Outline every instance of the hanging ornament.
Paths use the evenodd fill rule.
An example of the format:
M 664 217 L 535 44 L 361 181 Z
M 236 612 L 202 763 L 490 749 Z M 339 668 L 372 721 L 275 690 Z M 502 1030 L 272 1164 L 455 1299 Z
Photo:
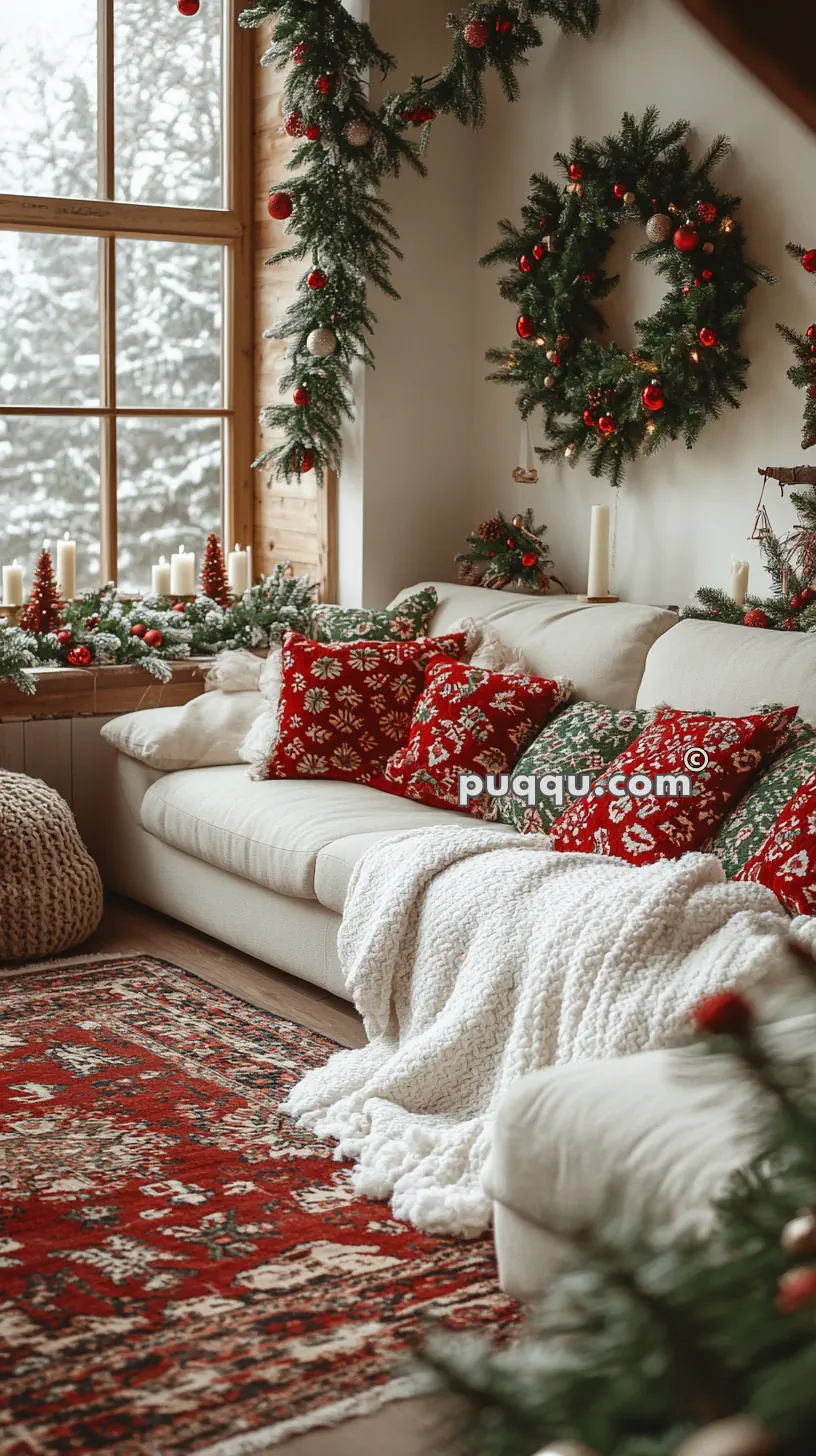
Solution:
M 287 219 L 292 215 L 294 208 L 293 200 L 289 194 L 282 192 L 275 192 L 270 195 L 267 206 L 270 216 L 276 220 L 283 221 Z
M 555 388 L 557 382 L 555 376 L 551 375 L 547 375 L 544 379 L 544 384 L 547 389 L 551 389 Z
M 625 193 L 623 199 L 624 203 L 628 208 L 634 205 L 636 201 L 636 193 L 630 190 Z
M 292 451 L 290 459 L 291 469 L 296 473 L 300 475 L 310 472 L 314 468 L 315 460 L 314 453 L 306 447 L 300 448 L 298 447 Z
M 675 1456 L 770 1456 L 776 1444 L 770 1433 L 750 1416 L 737 1416 L 715 1422 L 699 1430 L 685 1440 L 676 1450 Z
M 699 235 L 696 229 L 690 224 L 683 224 L 675 231 L 673 240 L 675 248 L 679 251 L 685 253 L 689 253 L 697 248 L 699 241 Z
M 613 415 L 609 414 L 600 416 L 598 423 L 598 428 L 601 434 L 608 437 L 613 436 L 617 431 L 617 423 Z
M 816 342 L 816 323 L 809 326 L 806 332 L 806 336 L 810 342 Z
M 329 96 L 333 94 L 336 88 L 337 83 L 335 75 L 329 74 L 323 74 L 315 80 L 315 88 L 322 96 Z
M 521 563 L 524 568 L 533 568 L 537 563 L 538 557 L 533 553 L 524 553 L 521 558 Z
M 574 161 L 569 164 L 568 171 L 568 175 L 571 182 L 578 182 L 585 176 L 585 169 L 583 165 Z
M 519 262 L 520 271 L 526 274 L 532 272 L 534 264 L 532 259 L 525 254 L 520 257 Z
M 718 335 L 714 330 L 708 327 L 704 327 L 699 330 L 698 337 L 700 343 L 707 348 L 714 348 L 718 343 Z
M 354 148 L 363 148 L 371 141 L 372 129 L 369 123 L 362 119 L 352 119 L 344 127 L 343 134 L 347 142 Z
M 713 273 L 711 269 L 707 268 L 702 271 L 701 277 L 703 281 L 707 282 L 711 281 L 713 277 Z
M 177 0 L 177 9 L 182 16 L 191 17 L 197 14 L 200 8 L 200 0 Z
M 767 628 L 769 620 L 766 613 L 761 609 L 757 608 L 748 611 L 745 615 L 743 621 L 745 626 L 753 628 Z
M 536 243 L 533 248 L 533 255 L 536 261 L 540 261 L 545 256 L 546 248 L 540 243 Z
M 303 387 L 299 387 L 294 390 L 293 399 L 296 406 L 303 408 L 307 407 L 311 403 L 311 398 L 308 390 Z
M 784 1252 L 793 1257 L 807 1256 L 816 1253 L 816 1212 L 812 1209 L 801 1209 L 783 1228 L 780 1242 Z M 790 631 L 796 628 L 795 619 L 789 618 L 786 626 L 791 623 Z
M 314 142 L 320 139 L 321 135 L 321 129 L 319 125 L 315 123 L 310 123 L 306 128 L 305 135 L 307 140 Z
M 155 648 L 161 647 L 163 640 L 163 635 L 161 631 L 156 628 L 146 631 L 143 639 L 146 645 Z
M 142 638 L 146 635 L 147 629 L 144 623 L 136 623 L 131 626 L 129 630 L 129 635 L 139 638 Z
M 309 352 L 313 357 L 324 358 L 334 355 L 338 346 L 338 338 L 332 329 L 323 326 L 309 333 L 306 343 Z
M 613 194 L 617 199 L 622 200 L 627 192 L 626 184 L 618 182 L 613 185 Z
M 665 401 L 661 385 L 657 379 L 653 379 L 650 383 L 645 386 L 641 393 L 641 401 L 644 408 L 651 412 L 657 412 L 661 410 L 665 407 Z
M 707 255 L 711 255 L 714 251 L 714 244 L 709 241 L 703 243 L 702 248 L 703 253 Z
M 780 1277 L 777 1287 L 777 1308 L 784 1314 L 792 1314 L 803 1308 L 816 1305 L 816 1269 L 809 1267 L 797 1267 L 788 1271 Z
M 528 340 L 535 334 L 536 329 L 535 322 L 532 317 L 526 314 L 522 314 L 517 320 L 516 327 L 516 332 L 521 339 Z
M 812 274 L 816 273 L 816 249 L 810 249 L 804 253 L 801 260 L 802 266 L 808 273 Z
M 671 235 L 673 225 L 671 217 L 664 213 L 654 213 L 647 221 L 645 230 L 648 240 L 653 243 L 665 243 Z
M 700 202 L 697 206 L 697 211 L 698 215 L 703 222 L 710 225 L 717 219 L 717 208 L 712 202 Z
M 315 268 L 307 275 L 307 286 L 314 291 L 320 291 L 326 288 L 328 281 L 328 277 L 324 271 L 319 268 Z
M 301 113 L 297 111 L 292 111 L 286 117 L 284 123 L 284 128 L 287 134 L 294 139 L 298 139 L 303 137 L 305 133 L 305 125 Z
M 490 28 L 486 21 L 474 20 L 465 25 L 463 32 L 464 42 L 472 49 L 483 49 L 488 45 L 490 37 Z
M 590 409 L 586 409 L 583 413 L 583 419 L 584 425 L 588 428 L 595 428 L 598 423 L 597 415 Z

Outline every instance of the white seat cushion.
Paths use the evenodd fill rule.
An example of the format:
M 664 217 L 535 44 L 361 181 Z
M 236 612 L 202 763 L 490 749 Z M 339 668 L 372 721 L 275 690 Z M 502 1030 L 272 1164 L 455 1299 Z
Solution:
M 147 791 L 141 805 L 141 825 L 162 841 L 198 859 L 283 894 L 316 900 L 315 873 L 319 853 L 336 841 L 361 834 L 366 840 L 450 818 L 450 811 L 437 810 L 360 785 L 322 780 L 279 780 L 258 782 L 250 779 L 244 765 L 177 772 L 162 777 Z
M 364 853 L 384 837 L 382 830 L 351 835 L 334 841 L 318 853 L 314 882 L 316 897 L 324 907 L 342 914 L 352 871 Z M 468 829 L 476 824 L 481 828 L 502 833 L 514 832 L 504 823 L 489 823 L 455 811 L 429 808 L 427 812 L 432 816 L 422 823 L 455 822 Z M 420 826 L 405 824 L 403 828 L 412 828 Z

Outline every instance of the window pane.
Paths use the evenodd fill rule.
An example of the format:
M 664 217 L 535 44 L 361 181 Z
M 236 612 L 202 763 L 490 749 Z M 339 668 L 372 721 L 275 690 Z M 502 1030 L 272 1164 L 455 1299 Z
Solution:
M 220 421 L 191 418 L 151 419 L 120 419 L 118 426 L 119 482 L 118 503 L 119 535 L 119 585 L 124 591 L 143 592 L 150 588 L 150 568 L 163 553 L 168 559 L 180 544 L 195 552 L 199 571 L 207 532 L 220 530 L 222 444 Z
M 56 556 L 56 540 L 66 529 L 77 542 L 78 591 L 92 590 L 99 583 L 100 553 L 99 425 L 97 420 L 0 416 L 0 495 L 4 506 L 0 527 L 0 556 L 4 565 L 16 557 L 25 569 L 25 592 L 30 589 L 37 556 L 45 538 L 50 540 Z
M 160 242 L 119 240 L 117 244 L 117 336 L 118 405 L 207 408 L 220 406 L 222 295 L 221 272 L 223 251 L 221 247 Z
M 0 404 L 34 404 L 44 406 L 85 405 L 99 403 L 99 352 L 98 241 L 92 238 L 0 231 Z
M 97 193 L 97 65 L 96 50 L 97 0 L 39 0 L 34 4 L 16 0 L 4 0 L 0 7 L 0 191 L 57 196 L 95 197 Z
M 202 207 L 221 207 L 221 170 L 222 0 L 205 0 L 195 17 L 182 17 L 171 0 L 115 0 L 116 198 L 127 201 Z

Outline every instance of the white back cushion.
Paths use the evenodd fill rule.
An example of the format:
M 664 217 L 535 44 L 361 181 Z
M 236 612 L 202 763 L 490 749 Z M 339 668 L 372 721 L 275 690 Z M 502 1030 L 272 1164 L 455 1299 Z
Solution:
M 676 616 L 659 608 L 626 603 L 592 606 L 564 595 L 542 596 L 497 591 L 455 583 L 433 582 L 440 600 L 429 630 L 436 635 L 466 615 L 487 620 L 506 644 L 522 651 L 529 673 L 547 676 L 568 676 L 574 681 L 576 698 L 601 702 L 616 708 L 633 708 L 649 650 L 659 637 L 677 624 Z M 396 601 L 420 588 L 412 586 L 398 596 Z
M 669 635 L 658 640 L 650 650 L 635 706 L 648 709 L 663 702 L 680 709 L 709 709 L 720 715 L 747 713 L 761 704 L 781 703 L 787 706 L 798 706 L 802 717 L 816 720 L 816 634 L 783 633 L 690 619 L 679 622 Z

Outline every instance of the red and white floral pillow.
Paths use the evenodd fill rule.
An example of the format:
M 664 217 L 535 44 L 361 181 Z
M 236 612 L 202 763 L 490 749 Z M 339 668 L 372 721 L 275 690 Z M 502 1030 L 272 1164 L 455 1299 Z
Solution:
M 464 648 L 465 634 L 396 642 L 317 643 L 294 631 L 286 635 L 282 651 L 282 683 L 278 708 L 278 735 L 262 776 L 266 778 L 326 778 L 367 783 L 382 771 L 389 756 L 409 735 L 413 705 L 422 690 L 426 665 L 441 650 L 457 657 Z
M 570 805 L 549 832 L 556 850 L 611 855 L 640 864 L 675 858 L 703 846 L 767 761 L 773 757 L 784 742 L 798 709 L 794 708 L 736 718 L 721 718 L 661 708 L 633 744 L 614 760 L 585 797 Z M 642 797 L 627 793 L 618 798 L 608 792 L 611 777 L 643 775 L 654 781 L 659 775 L 687 774 L 693 783 L 691 797 L 659 797 L 653 792 Z
M 375 781 L 375 787 L 433 806 L 459 809 L 459 777 L 464 774 L 507 774 L 556 709 L 572 695 L 573 684 L 565 679 L 549 679 L 517 673 L 495 672 L 438 656 L 431 658 L 426 669 L 425 686 L 415 705 L 408 741 L 389 758 L 382 778 Z M 466 812 L 485 818 L 486 795 L 482 794 L 469 801 Z
M 781 812 L 760 849 L 735 875 L 734 879 L 756 881 L 771 889 L 783 905 L 793 914 L 816 915 L 816 771 L 805 782 Z

